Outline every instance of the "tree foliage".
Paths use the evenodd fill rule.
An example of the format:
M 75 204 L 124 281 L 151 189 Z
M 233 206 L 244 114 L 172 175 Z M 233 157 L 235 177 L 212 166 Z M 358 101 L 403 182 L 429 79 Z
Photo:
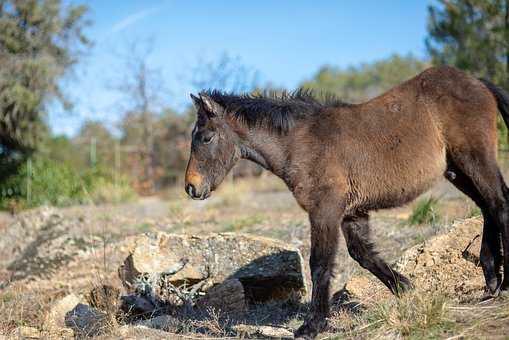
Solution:
M 5 158 L 7 154 L 18 152 L 27 152 L 35 148 L 39 137 L 45 129 L 44 122 L 47 104 L 55 99 L 67 106 L 69 105 L 59 83 L 76 62 L 83 49 L 88 43 L 83 31 L 86 24 L 84 17 L 87 8 L 80 6 L 64 6 L 60 0 L 0 0 L 0 154 Z
M 389 58 L 372 63 L 349 67 L 344 69 L 331 66 L 323 66 L 312 79 L 304 82 L 301 86 L 315 90 L 318 92 L 325 92 L 335 94 L 343 100 L 351 102 L 360 102 L 369 99 L 414 76 L 425 69 L 428 65 L 424 62 L 410 55 L 404 56 L 394 55 Z
M 426 40 L 426 46 L 434 64 L 439 65 L 452 65 L 467 71 L 479 77 L 484 77 L 509 90 L 509 0 L 440 0 L 438 6 L 429 6 L 428 28 L 429 36 Z M 507 127 L 499 116 L 498 123 L 499 135 L 507 135 Z M 502 144 L 507 142 L 507 138 L 499 140 Z
M 487 77 L 498 84 L 509 88 L 509 0 L 440 0 L 438 6 L 429 6 L 428 28 L 429 36 L 426 41 L 427 48 L 434 64 L 442 64 L 453 65 L 461 69 L 470 71 L 478 76 Z

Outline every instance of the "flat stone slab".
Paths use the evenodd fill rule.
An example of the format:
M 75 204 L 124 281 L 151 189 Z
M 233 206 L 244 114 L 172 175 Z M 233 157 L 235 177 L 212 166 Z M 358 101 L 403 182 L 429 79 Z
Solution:
M 127 242 L 130 254 L 119 270 L 119 275 L 125 286 L 129 288 L 142 278 L 164 277 L 165 281 L 177 286 L 184 284 L 190 286 L 206 280 L 207 281 L 200 290 L 204 291 L 224 281 L 231 279 L 237 279 L 242 285 L 248 301 L 261 301 L 287 299 L 291 297 L 306 295 L 306 287 L 303 272 L 303 259 L 297 248 L 276 240 L 257 236 L 233 233 L 226 233 L 202 235 L 185 235 L 162 233 L 134 236 Z

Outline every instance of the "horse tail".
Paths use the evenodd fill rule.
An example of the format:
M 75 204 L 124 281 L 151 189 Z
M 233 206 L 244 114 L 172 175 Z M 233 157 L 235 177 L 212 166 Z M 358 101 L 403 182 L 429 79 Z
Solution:
M 488 88 L 495 98 L 497 103 L 498 109 L 507 127 L 509 128 L 509 93 L 500 87 L 485 79 L 478 79 Z

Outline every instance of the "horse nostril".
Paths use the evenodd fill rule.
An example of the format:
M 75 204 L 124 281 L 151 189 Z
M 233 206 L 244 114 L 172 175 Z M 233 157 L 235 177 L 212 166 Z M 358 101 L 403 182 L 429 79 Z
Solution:
M 196 194 L 196 190 L 194 186 L 195 185 L 189 184 L 187 184 L 186 187 L 186 191 L 188 195 L 192 197 L 197 197 L 195 196 Z

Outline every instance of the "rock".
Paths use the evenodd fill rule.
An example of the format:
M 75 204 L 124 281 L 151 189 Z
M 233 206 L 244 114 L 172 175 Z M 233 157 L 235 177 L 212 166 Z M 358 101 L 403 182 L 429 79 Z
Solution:
M 342 306 L 343 308 L 344 304 L 352 302 L 353 300 L 361 302 L 365 304 L 378 301 L 384 298 L 391 296 L 391 292 L 386 287 L 386 286 L 374 277 L 370 277 L 370 272 L 365 275 L 360 275 L 354 276 L 347 281 L 344 287 L 340 292 L 348 294 L 348 296 L 337 304 Z
M 123 325 L 112 330 L 111 334 L 100 336 L 93 338 L 96 340 L 128 339 L 131 340 L 137 339 L 144 340 L 150 340 L 173 339 L 178 339 L 185 338 L 178 335 L 169 333 L 165 331 L 160 330 L 139 325 Z
M 65 317 L 67 313 L 75 308 L 83 300 L 75 294 L 70 294 L 55 302 L 51 307 L 46 317 L 44 324 L 44 328 L 49 331 L 54 332 L 61 329 L 66 327 L 64 321 Z
M 233 233 L 213 234 L 202 236 L 194 236 L 159 233 L 155 235 L 140 235 L 128 240 L 130 255 L 119 270 L 119 276 L 129 291 L 140 281 L 150 281 L 154 292 L 161 288 L 157 286 L 161 278 L 177 287 L 185 283 L 189 287 L 206 279 L 211 287 L 228 279 L 237 279 L 242 285 L 248 302 L 287 299 L 292 297 L 305 295 L 306 289 L 301 255 L 297 249 L 279 241 L 261 237 Z M 202 289 L 207 290 L 205 285 Z
M 73 330 L 76 336 L 83 337 L 95 336 L 105 332 L 111 324 L 110 323 L 107 314 L 80 302 L 75 308 L 67 313 L 65 317 L 65 325 Z
M 179 322 L 173 317 L 169 315 L 160 315 L 147 320 L 143 320 L 136 323 L 135 325 L 140 326 L 156 329 L 167 331 L 173 331 L 179 327 Z
M 208 289 L 205 296 L 201 298 L 195 303 L 198 308 L 212 308 L 223 311 L 232 312 L 245 312 L 247 308 L 246 300 L 243 285 L 238 279 L 229 279 Z
M 93 239 L 88 236 L 80 235 L 82 221 L 75 219 L 66 219 L 53 208 L 40 208 L 20 215 L 6 230 L 0 242 L 0 259 L 9 259 L 10 263 L 5 266 L 8 270 L 10 282 L 27 278 L 48 278 L 56 271 L 79 255 L 93 248 Z
M 55 208 L 43 207 L 18 214 L 13 222 L 4 228 L 2 230 L 2 237 L 0 240 L 0 259 L 5 259 L 10 261 L 6 263 L 2 262 L 0 267 L 6 267 L 12 259 L 19 255 L 26 246 L 35 240 L 36 236 L 40 230 L 42 226 L 62 217 Z
M 478 266 L 480 265 L 480 253 L 482 237 L 479 233 L 471 240 L 467 247 L 463 250 L 462 254 L 463 258 L 473 263 Z
M 246 338 L 259 338 L 286 339 L 293 339 L 294 337 L 293 333 L 287 329 L 283 328 L 268 326 L 247 325 L 243 324 L 239 324 L 232 327 L 239 337 Z
M 439 291 L 452 297 L 458 297 L 470 294 L 477 294 L 484 290 L 485 283 L 481 268 L 463 256 L 464 250 L 468 248 L 473 249 L 471 241 L 482 233 L 483 222 L 481 218 L 471 218 L 455 223 L 450 231 L 442 235 L 437 236 L 420 245 L 414 247 L 405 252 L 398 262 L 397 267 L 402 273 L 408 276 L 417 289 L 428 291 Z
M 121 303 L 120 308 L 124 313 L 126 317 L 131 318 L 135 318 L 141 316 L 152 314 L 156 308 L 156 305 L 144 296 L 136 294 L 132 294 L 121 297 Z
M 480 242 L 478 235 L 482 234 L 482 227 L 483 223 L 481 218 L 471 218 L 455 223 L 449 232 L 434 237 L 421 244 L 406 250 L 398 261 L 395 268 L 409 277 L 416 290 L 428 292 L 438 291 L 454 299 L 460 299 L 466 296 L 482 296 L 485 284 L 482 270 L 478 265 Z M 391 295 L 386 287 L 373 276 L 368 273 L 364 273 L 353 277 L 347 282 L 344 288 L 354 300 L 365 302 L 376 302 Z

